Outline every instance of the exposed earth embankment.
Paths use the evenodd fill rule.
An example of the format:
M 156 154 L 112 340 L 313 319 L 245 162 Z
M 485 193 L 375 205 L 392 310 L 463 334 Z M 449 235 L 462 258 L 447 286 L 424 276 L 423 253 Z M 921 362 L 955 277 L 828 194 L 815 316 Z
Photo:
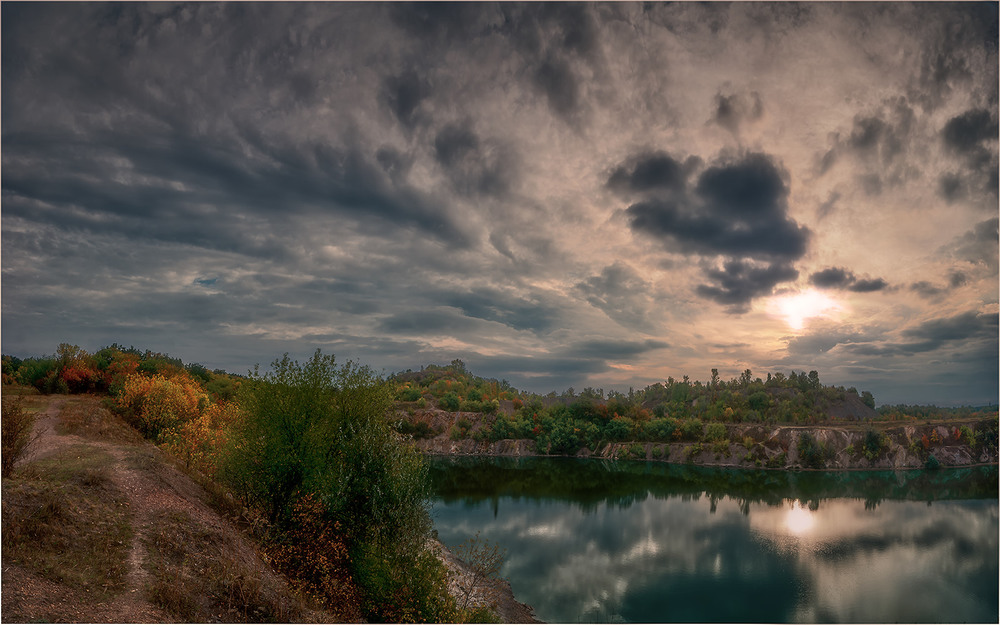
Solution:
M 756 424 L 725 424 L 725 436 L 721 438 L 670 442 L 620 441 L 603 443 L 595 449 L 581 448 L 575 456 L 611 459 L 637 459 L 711 466 L 743 468 L 851 470 L 856 469 L 913 469 L 931 466 L 958 467 L 997 463 L 997 421 L 988 419 L 904 424 L 882 423 L 812 426 L 771 426 Z M 489 441 L 476 433 L 489 427 L 494 416 L 480 414 L 427 410 L 415 416 L 431 424 L 434 435 L 413 440 L 416 446 L 427 453 L 442 455 L 470 455 L 518 457 L 550 455 L 532 439 L 508 439 Z M 454 437 L 455 425 L 463 420 L 472 424 L 464 437 Z M 992 446 L 976 441 L 993 440 Z

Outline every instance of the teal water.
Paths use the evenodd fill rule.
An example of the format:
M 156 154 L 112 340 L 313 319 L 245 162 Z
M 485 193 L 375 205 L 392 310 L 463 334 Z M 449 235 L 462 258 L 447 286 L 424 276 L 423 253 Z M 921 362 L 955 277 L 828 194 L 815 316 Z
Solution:
M 507 549 L 502 575 L 508 578 L 518 599 L 532 606 L 538 619 L 548 622 L 868 622 L 998 622 L 998 475 L 996 467 L 957 470 L 890 472 L 776 472 L 727 470 L 638 462 L 612 462 L 563 458 L 477 459 L 432 458 L 431 471 L 437 494 L 431 514 L 440 539 L 452 547 L 477 533 Z

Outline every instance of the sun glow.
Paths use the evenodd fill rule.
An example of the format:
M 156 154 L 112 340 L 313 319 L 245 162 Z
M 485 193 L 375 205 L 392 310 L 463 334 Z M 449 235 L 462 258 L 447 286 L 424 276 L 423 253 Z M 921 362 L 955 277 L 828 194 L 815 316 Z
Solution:
M 811 530 L 815 522 L 812 513 L 807 509 L 802 507 L 800 501 L 795 501 L 792 508 L 788 511 L 785 522 L 787 529 L 793 534 L 801 536 Z
M 844 306 L 829 296 L 813 289 L 798 293 L 777 297 L 771 302 L 770 312 L 776 316 L 783 318 L 790 327 L 797 330 L 802 329 L 807 319 L 822 317 L 831 318 L 834 314 L 844 310 Z

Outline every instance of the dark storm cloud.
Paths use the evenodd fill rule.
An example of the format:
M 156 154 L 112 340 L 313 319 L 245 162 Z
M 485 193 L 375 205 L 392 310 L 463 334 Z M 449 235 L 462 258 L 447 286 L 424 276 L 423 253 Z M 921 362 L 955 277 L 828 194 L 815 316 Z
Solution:
M 590 304 L 604 312 L 610 318 L 627 328 L 647 332 L 651 326 L 650 314 L 651 310 L 650 294 L 652 290 L 651 285 L 637 274 L 633 268 L 621 261 L 604 268 L 600 275 L 593 276 L 575 285 L 575 290 L 581 294 Z
M 936 349 L 949 342 L 964 341 L 971 339 L 996 339 L 998 330 L 998 313 L 987 314 L 970 311 L 949 317 L 927 321 L 914 328 L 902 331 L 904 337 L 916 340 L 921 349 Z
M 457 331 L 471 331 L 478 327 L 478 323 L 468 317 L 439 308 L 431 310 L 410 310 L 390 315 L 378 323 L 377 330 L 390 334 L 420 335 L 425 334 L 451 334 Z
M 991 218 L 978 223 L 975 228 L 959 237 L 946 248 L 947 252 L 956 258 L 986 267 L 991 273 L 996 273 L 998 269 L 998 247 L 1000 239 L 998 235 L 999 218 Z
M 953 173 L 946 173 L 939 176 L 939 186 L 938 191 L 940 196 L 950 204 L 965 197 L 966 193 L 962 177 Z
M 998 314 L 970 311 L 948 317 L 929 320 L 901 332 L 905 342 L 876 342 L 858 343 L 845 346 L 850 352 L 863 356 L 907 356 L 936 351 L 947 347 L 965 350 L 987 347 L 996 354 L 998 334 Z
M 613 170 L 606 183 L 609 188 L 624 194 L 639 193 L 654 191 L 681 193 L 685 190 L 686 180 L 692 170 L 698 166 L 700 160 L 695 157 L 690 157 L 682 164 L 665 152 L 660 151 L 637 155 L 629 159 L 629 161 Z
M 273 144 L 258 136 L 242 135 L 268 162 L 256 162 L 239 158 L 243 150 L 233 137 L 219 137 L 211 143 L 177 135 L 163 141 L 147 135 L 141 138 L 118 134 L 95 137 L 99 148 L 76 154 L 72 145 L 59 152 L 50 152 L 47 137 L 28 132 L 3 135 L 3 149 L 19 155 L 4 162 L 3 190 L 11 199 L 41 202 L 62 212 L 76 206 L 95 216 L 101 215 L 98 228 L 121 229 L 130 235 L 128 219 L 134 217 L 163 222 L 163 227 L 147 228 L 146 237 L 203 245 L 221 243 L 224 249 L 247 250 L 239 233 L 227 227 L 206 228 L 206 222 L 185 224 L 176 219 L 187 214 L 193 218 L 205 203 L 270 219 L 283 219 L 298 213 L 320 217 L 338 215 L 369 225 L 370 232 L 378 232 L 377 223 L 407 223 L 454 245 L 465 245 L 466 237 L 456 220 L 429 198 L 411 188 L 395 186 L 375 160 L 362 152 L 360 147 L 345 147 L 316 144 L 292 147 Z M 95 152 L 103 159 L 126 159 L 131 165 L 129 173 L 161 177 L 184 186 L 183 192 L 165 184 L 122 183 L 78 175 L 77 169 L 66 165 Z M 44 218 L 45 214 L 33 211 L 29 205 L 14 203 L 13 210 L 26 219 Z M 39 161 L 48 164 L 43 168 L 36 167 Z
M 306 75 L 283 60 L 297 54 L 307 59 L 322 47 L 314 38 L 276 36 L 290 9 L 274 5 L 246 7 L 250 13 L 265 12 L 270 19 L 252 23 L 261 41 L 242 55 L 223 43 L 244 33 L 222 32 L 219 48 L 234 55 L 191 59 L 207 43 L 203 29 L 222 26 L 215 13 L 227 14 L 231 7 L 195 5 L 185 8 L 207 14 L 184 21 L 176 12 L 156 16 L 150 6 L 122 5 L 109 13 L 95 5 L 91 14 L 84 5 L 72 8 L 79 27 L 68 40 L 54 39 L 34 48 L 26 40 L 38 34 L 24 24 L 5 42 L 5 67 L 19 59 L 38 72 L 36 79 L 11 86 L 5 71 L 4 84 L 30 102 L 37 93 L 58 94 L 45 100 L 44 108 L 56 114 L 41 120 L 30 107 L 5 107 L 3 188 L 15 211 L 26 219 L 51 219 L 59 223 L 81 209 L 101 222 L 100 227 L 136 236 L 128 221 L 135 216 L 147 220 L 145 236 L 237 250 L 260 251 L 259 246 L 248 246 L 233 214 L 285 221 L 289 215 L 309 215 L 350 220 L 372 233 L 385 232 L 385 222 L 406 224 L 453 245 L 465 245 L 466 235 L 446 206 L 409 186 L 402 178 L 388 178 L 374 152 L 345 132 L 340 139 L 299 141 L 267 131 L 267 125 L 301 106 L 303 92 L 313 90 L 321 75 Z M 268 84 L 267 94 L 277 106 L 262 119 L 254 113 L 229 104 L 227 98 L 246 96 L 251 84 Z M 133 57 L 123 57 L 122 41 L 133 41 L 136 31 L 146 33 L 149 51 L 132 51 Z M 204 76 L 178 90 L 170 82 L 197 65 Z M 201 216 L 197 227 L 181 228 L 179 218 Z M 49 211 L 34 211 L 32 203 L 44 203 Z M 88 50 L 86 55 L 72 55 L 71 48 Z M 60 67 L 60 71 L 42 72 L 43 67 Z
M 971 109 L 949 120 L 942 130 L 942 137 L 946 145 L 954 151 L 965 154 L 977 152 L 981 149 L 982 142 L 996 140 L 998 128 L 997 121 L 990 112 L 984 109 Z
M 561 59 L 551 58 L 543 61 L 535 71 L 533 76 L 535 84 L 545 96 L 552 111 L 562 118 L 567 118 L 576 110 L 580 91 L 575 75 L 567 63 Z
M 835 267 L 831 267 L 811 274 L 810 281 L 813 285 L 822 288 L 842 288 L 848 285 L 854 278 L 853 274 L 844 269 Z
M 924 108 L 930 110 L 937 108 L 954 92 L 972 85 L 979 86 L 977 79 L 983 70 L 992 70 L 992 79 L 982 81 L 985 91 L 976 95 L 995 105 L 997 101 L 996 54 L 998 43 L 998 5 L 994 1 L 929 4 L 922 14 L 922 21 L 928 28 L 928 36 L 922 46 L 918 72 L 910 89 L 910 97 Z M 992 54 L 992 67 L 982 67 L 980 59 L 984 51 Z
M 764 112 L 762 101 L 758 92 L 754 91 L 746 95 L 740 94 L 723 95 L 720 91 L 715 97 L 715 108 L 713 121 L 737 137 L 741 127 L 744 123 L 757 121 L 762 117 Z
M 591 340 L 572 345 L 563 352 L 568 356 L 580 358 L 600 358 L 613 361 L 622 361 L 631 359 L 654 350 L 665 348 L 669 346 L 665 341 L 651 340 L 637 341 Z
M 811 274 L 809 279 L 811 284 L 820 288 L 838 288 L 860 293 L 880 291 L 888 288 L 888 283 L 880 278 L 871 279 L 855 277 L 854 273 L 842 268 L 832 267 Z
M 444 304 L 461 310 L 466 316 L 504 324 L 516 330 L 526 330 L 538 333 L 544 333 L 552 330 L 561 315 L 556 303 L 544 301 L 541 297 L 530 298 L 503 292 L 487 287 L 481 287 L 464 292 L 441 293 L 435 297 Z
M 421 119 L 420 105 L 431 93 L 430 87 L 424 79 L 413 70 L 409 69 L 397 76 L 389 76 L 384 79 L 382 96 L 383 100 L 403 126 L 409 129 L 413 129 Z
M 695 177 L 693 188 L 689 190 L 687 179 L 700 164 L 698 159 L 688 159 L 683 166 L 667 153 L 657 152 L 632 157 L 611 172 L 606 184 L 617 191 L 645 196 L 644 200 L 631 204 L 625 212 L 632 230 L 663 242 L 667 249 L 691 255 L 727 257 L 723 269 L 707 268 L 706 277 L 715 284 L 699 285 L 697 294 L 728 306 L 733 312 L 744 311 L 754 298 L 770 294 L 778 283 L 797 279 L 798 273 L 790 264 L 805 254 L 811 232 L 788 216 L 786 174 L 769 155 L 749 152 L 736 159 L 718 160 Z
M 731 312 L 741 313 L 747 310 L 752 299 L 771 294 L 778 283 L 796 280 L 799 272 L 789 265 L 780 263 L 760 265 L 742 260 L 732 260 L 725 263 L 722 269 L 713 268 L 706 271 L 706 277 L 716 283 L 711 285 L 698 285 L 696 289 L 697 293 L 716 302 L 730 307 Z
M 632 230 L 663 240 L 666 245 L 684 252 L 708 255 L 718 254 L 762 260 L 794 261 L 804 255 L 810 234 L 808 229 L 798 224 L 787 215 L 787 189 L 780 169 L 768 155 L 751 153 L 737 160 L 713 165 L 699 175 L 694 192 L 680 199 L 651 199 L 631 205 L 626 211 Z
M 985 109 L 977 108 L 968 110 L 950 119 L 943 127 L 941 133 L 942 142 L 950 153 L 956 156 L 964 164 L 965 170 L 942 175 L 940 193 L 943 198 L 951 202 L 971 194 L 976 195 L 984 193 L 995 198 L 998 192 L 998 162 L 995 154 L 998 126 L 996 115 Z M 983 203 L 983 207 L 995 211 L 995 202 Z
M 482 141 L 468 124 L 447 124 L 437 134 L 434 141 L 435 157 L 445 170 L 452 182 L 456 191 L 465 195 L 487 195 L 501 197 L 507 193 L 514 177 L 514 159 L 508 156 L 506 149 L 493 140 L 488 144 Z

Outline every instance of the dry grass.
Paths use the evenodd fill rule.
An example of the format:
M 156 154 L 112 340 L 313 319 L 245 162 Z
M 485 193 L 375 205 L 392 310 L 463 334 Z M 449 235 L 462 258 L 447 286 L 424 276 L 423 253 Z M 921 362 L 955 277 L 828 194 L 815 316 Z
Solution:
M 47 579 L 84 592 L 84 596 L 96 601 L 123 590 L 128 569 L 126 559 L 132 534 L 129 512 L 123 495 L 108 478 L 108 466 L 113 459 L 105 453 L 85 447 L 73 447 L 53 456 L 26 466 L 16 477 L 3 480 L 3 560 L 23 566 Z
M 147 560 L 145 567 L 152 578 L 145 590 L 150 600 L 179 620 L 189 622 L 223 621 L 228 622 L 287 622 L 293 619 L 296 611 L 291 602 L 276 589 L 267 587 L 258 573 L 225 554 L 230 553 L 222 533 L 199 525 L 185 512 L 173 512 L 160 517 L 149 531 L 146 542 Z
M 71 396 L 66 398 L 60 412 L 56 433 L 62 435 L 76 435 L 86 439 L 137 445 L 143 442 L 141 435 L 125 423 L 94 398 L 85 396 Z

